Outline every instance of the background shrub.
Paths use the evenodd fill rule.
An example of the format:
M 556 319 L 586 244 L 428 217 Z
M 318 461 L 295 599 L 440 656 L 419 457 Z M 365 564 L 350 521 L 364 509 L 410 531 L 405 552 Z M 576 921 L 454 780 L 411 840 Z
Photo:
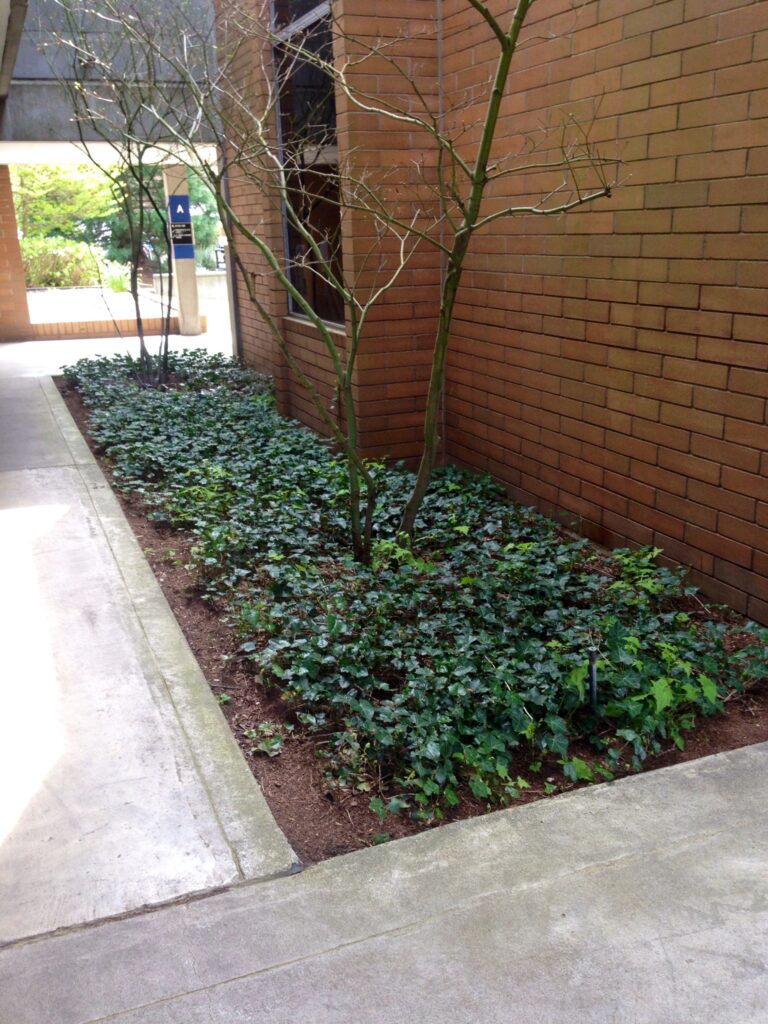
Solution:
M 60 238 L 25 238 L 20 243 L 27 287 L 32 288 L 67 287 L 81 287 L 99 284 L 103 270 L 103 259 L 99 250 L 93 248 L 86 243 L 72 241 Z

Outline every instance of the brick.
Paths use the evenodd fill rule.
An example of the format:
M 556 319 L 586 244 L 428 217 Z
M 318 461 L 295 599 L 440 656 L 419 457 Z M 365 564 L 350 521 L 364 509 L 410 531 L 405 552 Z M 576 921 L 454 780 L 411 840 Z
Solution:
M 629 394 L 622 392 L 610 392 L 607 401 L 607 408 L 653 421 L 659 420 L 659 402 L 653 399 L 645 398 L 635 394 Z
M 714 43 L 717 37 L 717 24 L 714 18 L 703 18 L 696 21 L 686 20 L 685 24 L 680 24 L 655 31 L 652 40 L 652 51 L 653 55 L 696 47 Z
M 754 573 L 723 559 L 716 559 L 714 573 L 716 578 L 757 598 L 762 601 L 768 601 L 768 579 L 763 575 Z
M 764 175 L 768 174 L 768 146 L 750 148 L 748 153 L 747 164 L 747 176 L 753 176 Z
M 721 67 L 731 67 L 738 64 L 750 61 L 752 57 L 752 39 L 745 37 L 723 41 L 683 52 L 682 73 L 686 75 L 708 70 L 714 70 Z
M 683 21 L 684 13 L 684 7 L 683 0 L 669 0 L 664 3 L 656 3 L 649 7 L 626 15 L 623 20 L 623 31 L 625 37 L 643 34 L 666 28 L 667 26 L 676 25 Z
M 726 422 L 725 431 L 725 440 L 731 442 L 762 451 L 768 450 L 768 425 L 762 425 L 743 421 L 731 420 Z
M 584 379 L 588 383 L 597 385 L 601 387 L 612 388 L 631 392 L 633 388 L 633 377 L 631 373 L 623 370 L 590 365 L 585 367 Z
M 749 474 L 737 469 L 726 466 L 723 469 L 722 486 L 743 495 L 748 495 L 760 501 L 768 501 L 768 477 L 756 474 Z
M 613 348 L 608 350 L 608 366 L 613 367 L 617 370 L 629 370 L 634 373 L 649 374 L 660 374 L 662 370 L 662 356 L 647 352 L 638 352 L 625 348 Z
M 658 457 L 658 445 L 649 441 L 644 440 L 638 437 L 632 437 L 608 431 L 605 436 L 605 445 L 609 450 L 652 465 L 656 464 Z
M 721 14 L 719 18 L 719 38 L 723 39 L 735 36 L 752 35 L 759 30 L 768 27 L 768 10 L 763 3 L 753 4 L 748 4 L 744 7 Z
M 639 302 L 686 308 L 696 309 L 699 305 L 699 287 L 694 284 L 666 283 L 658 283 L 642 282 L 639 287 Z M 689 211 L 675 211 L 680 213 Z
M 712 556 L 672 537 L 666 536 L 663 532 L 655 531 L 653 545 L 662 548 L 664 553 L 659 559 L 671 565 L 683 564 L 691 570 L 698 570 L 704 573 L 711 574 L 713 570 L 714 560 Z
M 667 447 L 686 452 L 690 450 L 690 434 L 688 430 L 666 425 L 662 423 L 654 423 L 635 418 L 632 425 L 632 435 L 638 438 L 656 444 L 661 447 Z
M 676 516 L 669 515 L 658 508 L 650 508 L 633 501 L 630 505 L 630 516 L 649 528 L 653 530 L 654 536 L 659 531 L 663 531 L 668 538 L 673 538 L 679 541 L 683 539 L 685 532 L 685 522 Z M 665 543 L 665 548 L 669 545 Z
M 768 294 L 765 288 L 742 288 L 711 286 L 703 286 L 701 294 L 701 305 L 702 309 L 721 310 L 765 317 L 768 313 Z M 768 268 L 765 268 L 766 279 L 765 283 L 768 284 Z M 764 337 L 768 341 L 768 328 L 764 332 Z
M 741 230 L 751 232 L 768 232 L 768 206 L 766 207 L 748 207 L 742 210 L 742 217 Z
M 713 438 L 693 435 L 691 439 L 691 453 L 707 459 L 711 459 L 733 467 L 740 468 L 748 472 L 757 472 L 760 462 L 760 451 L 729 441 L 720 441 Z
M 748 569 L 751 564 L 752 558 L 752 549 L 746 545 L 724 537 L 716 532 L 705 530 L 692 524 L 688 524 L 685 529 L 685 542 L 718 558 L 726 559 Z
M 733 367 L 730 372 L 729 383 L 730 391 L 736 393 L 737 401 L 744 395 L 753 395 L 768 399 L 768 374 L 762 371 Z
M 721 97 L 717 97 L 681 104 L 678 123 L 680 128 L 686 128 L 709 124 L 720 124 L 731 121 L 740 121 L 746 119 L 747 115 L 749 98 L 746 94 Z
M 588 384 L 581 381 L 564 380 L 562 383 L 562 394 L 567 397 L 580 401 L 585 401 L 595 405 L 602 405 L 606 404 L 606 389 L 592 384 Z
M 730 205 L 765 204 L 768 193 L 768 177 L 763 175 L 745 179 L 723 179 L 712 182 L 709 187 L 709 204 L 714 205 Z M 755 254 L 751 257 L 744 255 L 749 249 L 742 249 L 740 258 L 764 258 L 764 249 L 757 245 L 751 250 Z M 732 240 L 737 243 L 745 241 L 737 236 Z
M 655 158 L 693 153 L 705 153 L 710 151 L 712 147 L 714 130 L 712 126 L 706 125 L 702 127 L 671 131 L 667 133 L 652 135 L 648 140 L 648 157 Z
M 657 466 L 633 460 L 630 469 L 631 475 L 648 486 L 681 496 L 684 496 L 686 488 L 686 480 L 675 476 Z
M 643 306 L 630 304 L 613 303 L 610 307 L 610 323 L 621 324 L 644 328 L 652 328 L 659 329 L 663 327 L 665 316 L 665 310 L 662 306 L 654 305 Z
M 741 147 L 750 148 L 768 145 L 768 118 L 753 118 L 743 122 L 734 122 L 727 124 L 715 126 L 713 143 L 715 150 L 724 150 L 737 149 Z
M 583 458 L 593 464 L 618 473 L 626 473 L 630 464 L 629 458 L 622 454 L 608 449 L 605 443 L 599 446 L 595 446 L 588 444 L 581 445 L 580 453 Z M 624 435 L 614 435 L 620 438 Z
M 690 480 L 687 493 L 689 498 L 708 507 L 742 517 L 748 520 L 754 520 L 755 514 L 755 499 L 752 497 L 694 480 Z
M 649 209 L 640 211 L 617 211 L 614 217 L 614 227 L 617 232 L 640 233 L 646 234 L 651 233 L 668 233 L 671 229 L 671 213 L 667 210 L 653 210 Z
M 745 342 L 701 337 L 698 343 L 698 355 L 700 359 L 732 365 L 751 368 L 764 369 L 768 368 L 768 347 L 764 344 L 753 344 Z
M 604 487 L 609 491 L 620 495 L 642 505 L 652 507 L 654 503 L 656 494 L 655 488 L 639 481 L 626 476 L 606 471 L 604 478 Z M 612 507 L 606 504 L 607 509 Z M 614 508 L 613 511 L 620 511 Z
M 671 259 L 703 259 L 705 255 L 705 238 L 701 233 L 691 234 L 668 234 L 648 235 L 643 238 L 641 251 L 644 258 L 641 263 L 646 265 L 653 262 L 651 258 L 656 257 L 664 260 Z M 665 281 L 667 275 L 663 276 L 656 279 Z M 647 276 L 646 279 L 655 279 Z
M 768 81 L 768 61 L 752 61 L 752 62 L 721 69 L 716 73 L 716 91 L 718 95 L 726 95 L 732 93 L 750 92 L 765 86 L 765 82 Z
M 717 522 L 717 513 L 713 508 L 690 497 L 681 497 L 677 495 L 659 491 L 657 495 L 657 507 L 660 511 L 679 519 L 684 523 L 694 523 L 706 529 L 714 530 Z
M 763 422 L 765 418 L 765 402 L 763 398 L 749 396 L 733 392 L 698 387 L 696 391 L 694 404 L 697 408 L 755 422 Z
M 660 419 L 662 423 L 722 439 L 724 431 L 724 419 L 722 415 L 698 409 L 663 403 L 660 414 Z
M 696 75 L 690 75 L 651 84 L 650 105 L 652 109 L 657 106 L 671 103 L 678 104 L 712 97 L 715 91 L 715 76 L 711 71 Z
M 667 325 L 669 329 L 676 332 L 727 338 L 731 335 L 732 316 L 728 313 L 669 309 L 667 316 Z
M 657 132 L 661 133 L 671 131 L 677 125 L 677 108 L 672 97 L 667 97 L 660 102 L 668 104 L 664 106 L 655 106 L 651 109 L 628 113 L 622 113 L 619 119 L 619 127 L 618 134 L 619 138 L 627 138 L 635 136 L 647 136 Z M 633 174 L 633 181 L 637 180 Z
M 741 215 L 740 207 L 724 207 L 715 208 L 692 208 L 676 210 L 673 215 L 673 230 L 677 232 L 704 232 L 708 233 L 727 232 L 733 232 L 739 230 Z
M 763 288 L 766 280 L 766 265 L 759 263 L 744 263 L 739 264 L 737 276 L 737 283 L 740 287 L 756 289 Z
M 643 330 L 638 331 L 637 344 L 639 349 L 671 356 L 694 358 L 696 354 L 697 343 L 695 338 L 688 335 L 676 334 L 669 331 L 650 331 Z
M 679 474 L 684 477 L 696 479 L 714 485 L 719 484 L 721 475 L 721 467 L 719 463 L 688 454 L 664 449 L 659 450 L 659 466 L 665 469 Z
M 753 548 L 757 548 L 764 552 L 768 552 L 768 529 L 752 523 L 748 523 L 737 517 L 722 513 L 718 517 L 717 527 L 718 533 L 748 545 Z
M 679 75 L 682 67 L 682 56 L 680 52 L 674 52 L 631 63 L 626 63 L 622 69 L 622 88 L 631 88 L 641 85 L 671 79 Z
M 691 384 L 670 380 L 655 376 L 651 377 L 636 376 L 635 387 L 639 395 L 650 397 L 663 401 L 671 402 L 683 406 L 691 406 L 693 401 L 693 388 Z
M 679 259 L 671 262 L 669 270 L 669 280 L 673 282 L 693 282 L 699 284 L 711 283 L 716 284 L 733 284 L 736 280 L 736 264 L 735 260 L 715 259 L 710 259 L 706 261 L 696 260 Z M 694 211 L 697 215 L 699 211 Z
M 727 384 L 728 374 L 727 366 L 673 357 L 666 357 L 664 363 L 664 370 L 665 376 L 677 381 L 683 381 L 695 384 L 703 384 L 707 386 L 718 388 L 725 388 Z
M 762 601 L 753 597 L 749 597 L 746 609 L 746 614 L 752 620 L 764 624 L 768 623 L 768 602 Z
M 635 62 L 641 62 L 651 54 L 651 36 L 645 35 L 624 40 L 613 45 L 600 48 L 596 55 L 596 67 L 598 71 L 615 67 L 621 68 L 623 75 L 625 66 L 631 65 Z M 622 88 L 631 88 L 630 82 L 625 79 Z M 645 84 L 642 79 L 633 83 L 635 85 Z
M 708 184 L 704 181 L 692 181 L 650 186 L 646 187 L 646 206 L 650 209 L 660 208 L 699 207 L 707 204 L 708 192 Z

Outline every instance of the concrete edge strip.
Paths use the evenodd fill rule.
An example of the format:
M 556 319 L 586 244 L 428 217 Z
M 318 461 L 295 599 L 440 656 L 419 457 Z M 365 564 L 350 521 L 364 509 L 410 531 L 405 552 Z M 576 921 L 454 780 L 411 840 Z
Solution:
M 117 564 L 138 623 L 144 635 L 163 683 L 166 701 L 187 744 L 195 766 L 243 880 L 264 880 L 298 871 L 300 863 L 277 824 L 259 786 L 245 762 L 236 741 L 111 488 L 69 412 L 51 377 L 39 381 L 54 419 L 66 443 Z

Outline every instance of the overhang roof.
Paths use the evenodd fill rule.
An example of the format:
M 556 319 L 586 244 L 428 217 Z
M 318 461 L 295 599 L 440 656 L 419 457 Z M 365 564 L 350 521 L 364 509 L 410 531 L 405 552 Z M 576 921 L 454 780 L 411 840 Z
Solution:
M 28 5 L 28 0 L 0 0 L 0 113 L 2 109 L 2 104 L 10 89 L 12 75 L 17 56 Z

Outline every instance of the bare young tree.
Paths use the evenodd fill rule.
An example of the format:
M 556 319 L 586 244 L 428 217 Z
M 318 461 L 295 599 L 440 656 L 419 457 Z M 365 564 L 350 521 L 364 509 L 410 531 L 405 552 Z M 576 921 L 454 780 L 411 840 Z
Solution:
M 141 54 L 127 43 L 126 35 L 97 4 L 90 6 L 71 0 L 57 1 L 42 5 L 42 13 L 48 13 L 54 30 L 46 33 L 45 49 L 59 84 L 68 94 L 79 144 L 87 158 L 110 181 L 113 197 L 127 224 L 129 243 L 129 287 L 133 301 L 140 348 L 138 379 L 143 386 L 163 386 L 168 380 L 168 349 L 173 303 L 173 263 L 171 257 L 172 241 L 163 191 L 162 169 L 157 163 L 166 150 L 157 148 L 160 124 L 146 112 L 155 99 L 161 78 L 164 103 L 177 103 L 185 86 L 168 77 L 167 68 L 157 60 L 154 48 L 144 48 Z M 153 229 L 152 246 L 161 270 L 167 268 L 167 290 L 161 273 L 161 333 L 157 355 L 150 352 L 147 344 L 140 290 L 143 266 L 149 255 L 150 223 Z M 149 8 L 145 2 L 142 12 L 146 18 Z
M 465 1 L 496 47 L 495 67 L 488 80 L 449 97 L 425 86 L 413 53 L 431 26 L 385 38 L 355 33 L 329 2 L 220 0 L 214 21 L 201 27 L 189 15 L 184 0 L 177 5 L 172 32 L 180 44 L 169 50 L 124 0 L 98 0 L 97 9 L 124 38 L 134 69 L 163 62 L 175 84 L 184 83 L 183 103 L 175 102 L 161 80 L 143 95 L 142 108 L 170 153 L 194 166 L 215 194 L 232 255 L 248 294 L 289 365 L 308 392 L 321 419 L 346 458 L 350 485 L 350 522 L 354 555 L 364 562 L 370 558 L 377 495 L 375 476 L 360 450 L 355 378 L 372 314 L 422 254 L 433 252 L 441 264 L 430 378 L 426 397 L 423 450 L 413 488 L 402 512 L 401 535 L 412 537 L 439 452 L 440 411 L 455 305 L 465 261 L 475 235 L 494 221 L 515 216 L 554 216 L 611 195 L 616 165 L 590 139 L 589 127 L 567 117 L 560 125 L 522 133 L 516 151 L 499 155 L 495 143 L 512 65 L 525 19 L 535 0 L 518 0 L 514 10 L 502 21 L 480 0 Z M 334 400 L 324 399 L 295 356 L 252 268 L 252 253 L 288 296 L 289 308 L 314 324 L 334 370 Z M 413 142 L 414 158 L 385 168 L 361 142 L 368 124 L 406 133 Z M 260 218 L 229 200 L 228 182 L 259 196 Z M 510 200 L 509 179 L 536 180 L 523 200 Z M 371 86 L 374 66 L 392 83 L 386 91 Z M 91 78 L 84 94 L 98 107 L 98 79 Z M 218 159 L 201 159 L 201 144 L 215 142 Z M 347 256 L 341 240 L 355 239 L 354 258 Z M 344 114 L 345 130 L 336 132 L 337 111 Z M 103 67 L 103 61 L 94 54 L 91 66 Z

